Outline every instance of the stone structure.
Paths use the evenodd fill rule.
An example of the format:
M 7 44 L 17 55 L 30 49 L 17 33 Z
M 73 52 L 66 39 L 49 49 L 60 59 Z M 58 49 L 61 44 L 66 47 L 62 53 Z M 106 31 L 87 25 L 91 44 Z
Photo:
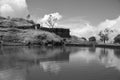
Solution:
M 70 38 L 71 37 L 70 34 L 70 30 L 69 29 L 59 28 L 51 28 L 41 27 L 38 29 L 42 30 L 55 33 L 57 35 L 63 38 Z
M 42 30 L 47 31 L 53 33 L 54 33 L 59 36 L 63 38 L 70 38 L 71 37 L 70 34 L 70 30 L 69 29 L 59 28 L 49 28 L 43 27 L 39 24 L 33 23 L 35 22 L 31 20 L 27 20 L 22 18 L 13 18 L 9 20 L 5 18 L 1 17 L 0 18 L 0 28 L 11 28 L 24 29 L 29 29 Z

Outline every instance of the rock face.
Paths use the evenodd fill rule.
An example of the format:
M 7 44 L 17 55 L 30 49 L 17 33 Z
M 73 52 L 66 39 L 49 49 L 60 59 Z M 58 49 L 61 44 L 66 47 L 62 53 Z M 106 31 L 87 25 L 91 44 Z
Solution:
M 14 45 L 20 45 L 35 44 L 44 44 L 51 41 L 58 42 L 60 42 L 62 39 L 58 36 L 52 33 L 38 30 L 23 30 L 12 28 L 14 29 L 9 29 L 1 31 L 0 32 L 0 38 L 2 42 L 3 43 L 7 43 L 3 45 L 6 45 L 10 43 L 18 43 Z
M 59 28 L 49 28 L 41 27 L 40 30 L 42 30 L 52 32 L 56 34 L 57 35 L 58 35 L 63 38 L 71 38 L 70 34 L 70 30 L 69 29 Z
M 3 45 L 20 45 L 35 44 L 44 44 L 51 41 L 52 42 L 59 42 L 63 39 L 58 36 L 56 34 L 41 30 L 35 30 L 35 25 L 34 27 L 35 23 L 32 21 L 19 18 L 14 18 L 12 19 L 1 19 L 0 22 L 0 40 Z

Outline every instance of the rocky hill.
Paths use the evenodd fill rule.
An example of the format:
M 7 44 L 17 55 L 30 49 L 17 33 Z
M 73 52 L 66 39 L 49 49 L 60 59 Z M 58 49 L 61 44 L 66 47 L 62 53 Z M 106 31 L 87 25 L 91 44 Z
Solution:
M 1 44 L 6 45 L 20 45 L 35 44 L 44 44 L 50 42 L 59 42 L 63 39 L 62 38 L 53 33 L 52 33 L 45 31 L 39 30 L 35 30 L 35 25 L 34 27 L 35 23 L 31 20 L 28 20 L 20 18 L 15 18 L 9 19 L 1 17 L 0 18 L 0 38 Z

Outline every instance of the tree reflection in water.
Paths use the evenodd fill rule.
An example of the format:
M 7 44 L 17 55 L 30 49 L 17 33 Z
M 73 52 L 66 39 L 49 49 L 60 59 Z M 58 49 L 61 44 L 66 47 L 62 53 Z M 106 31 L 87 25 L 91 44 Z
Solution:
M 89 63 L 93 61 L 98 61 L 98 62 L 102 64 L 100 65 L 103 65 L 107 68 L 111 68 L 111 67 L 115 68 L 120 71 L 120 59 L 119 54 L 120 56 L 120 50 L 118 49 L 114 49 L 100 48 L 95 48 L 97 49 L 93 48 L 87 48 L 83 49 L 80 49 L 77 53 L 76 51 L 75 55 L 71 55 L 71 58 L 78 60 L 79 60 L 83 59 L 87 61 L 87 63 Z
M 103 64 L 101 65 L 103 65 L 107 68 L 111 68 L 112 67 L 118 69 L 116 70 L 120 70 L 120 59 L 119 54 L 120 56 L 120 50 L 118 49 L 109 49 L 101 48 L 100 50 L 100 54 L 99 52 L 97 56 L 96 54 L 96 57 L 99 56 L 99 62 Z

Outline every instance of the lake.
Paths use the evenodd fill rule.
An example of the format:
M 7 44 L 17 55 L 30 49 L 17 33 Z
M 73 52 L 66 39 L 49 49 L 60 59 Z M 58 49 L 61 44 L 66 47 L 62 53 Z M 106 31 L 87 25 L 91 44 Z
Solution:
M 0 47 L 0 80 L 120 80 L 120 49 L 115 49 L 99 48 L 79 47 L 18 47 L 7 46 L 5 47 Z

